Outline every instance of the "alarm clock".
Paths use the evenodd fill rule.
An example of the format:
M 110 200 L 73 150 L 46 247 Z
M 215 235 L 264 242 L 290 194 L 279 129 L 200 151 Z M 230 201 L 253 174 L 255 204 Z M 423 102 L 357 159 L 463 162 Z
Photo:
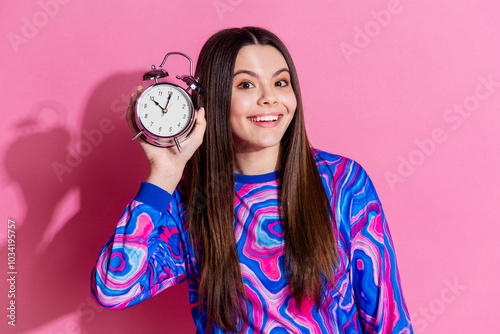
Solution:
M 195 91 L 201 95 L 201 88 L 197 78 L 194 78 L 192 69 L 193 65 L 191 58 L 185 54 L 180 52 L 171 52 L 166 54 L 161 65 L 157 68 L 153 64 L 151 70 L 147 72 L 143 75 L 143 80 L 146 81 L 154 80 L 154 84 L 146 88 L 136 101 L 134 110 L 135 114 L 132 120 L 137 133 L 133 138 L 133 140 L 140 137 L 148 143 L 160 147 L 171 147 L 175 145 L 180 152 L 183 152 L 180 143 L 187 139 L 194 129 L 195 125 L 195 112 L 193 102 L 189 90 Z M 186 90 L 178 85 L 168 82 L 159 82 L 159 79 L 167 77 L 168 73 L 162 69 L 163 66 L 170 55 L 179 55 L 188 59 L 190 63 L 190 76 L 175 76 L 187 85 Z

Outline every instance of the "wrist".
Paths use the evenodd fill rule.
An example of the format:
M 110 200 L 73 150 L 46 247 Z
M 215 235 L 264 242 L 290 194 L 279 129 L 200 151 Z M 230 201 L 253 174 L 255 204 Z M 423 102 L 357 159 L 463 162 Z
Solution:
M 146 182 L 153 184 L 165 190 L 171 194 L 173 194 L 177 186 L 181 179 L 182 175 L 182 170 L 178 171 L 167 171 L 155 168 L 151 165 L 151 170 Z

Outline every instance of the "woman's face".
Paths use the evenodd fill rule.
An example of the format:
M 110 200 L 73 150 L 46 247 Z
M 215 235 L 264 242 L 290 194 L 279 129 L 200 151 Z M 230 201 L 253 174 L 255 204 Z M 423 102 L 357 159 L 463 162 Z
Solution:
M 281 140 L 294 115 L 297 104 L 296 97 L 291 85 L 290 74 L 286 61 L 279 51 L 272 46 L 250 45 L 242 48 L 237 55 L 234 71 L 230 117 L 230 122 L 236 153 L 249 152 L 269 148 L 278 148 Z

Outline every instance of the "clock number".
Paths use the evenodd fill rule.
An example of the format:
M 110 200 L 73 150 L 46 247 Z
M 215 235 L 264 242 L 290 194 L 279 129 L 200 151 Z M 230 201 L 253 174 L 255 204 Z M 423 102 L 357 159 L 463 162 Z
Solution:
M 152 126 L 154 122 L 151 122 L 150 127 Z
M 177 96 L 177 102 L 179 100 L 180 96 Z
M 162 96 L 163 92 L 161 91 L 159 91 L 158 94 L 160 96 Z
M 183 119 L 186 119 L 186 116 L 188 115 L 184 114 L 183 115 Z
M 172 127 L 169 127 L 169 132 L 172 132 Z
M 150 101 L 154 101 L 154 97 L 152 96 L 150 96 Z
M 160 133 L 162 131 L 162 127 L 160 126 L 158 130 Z
M 182 109 L 185 109 L 186 105 L 187 104 L 183 104 L 182 107 Z
M 144 116 L 145 120 L 146 119 L 148 118 L 148 114 L 146 113 Z
M 177 126 L 180 127 L 181 127 L 181 123 L 178 123 Z
M 147 108 L 147 104 L 145 102 L 144 107 L 145 108 Z

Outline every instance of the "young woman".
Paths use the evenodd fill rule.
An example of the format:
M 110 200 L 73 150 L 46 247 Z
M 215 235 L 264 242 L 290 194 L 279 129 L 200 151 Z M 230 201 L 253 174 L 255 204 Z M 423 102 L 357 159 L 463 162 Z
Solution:
M 183 144 L 182 154 L 174 148 L 160 148 L 141 142 L 151 167 L 150 174 L 119 220 L 115 233 L 101 251 L 92 276 L 92 293 L 97 302 L 107 308 L 125 308 L 147 299 L 173 285 L 188 280 L 192 313 L 198 332 L 285 333 L 412 333 L 410 320 L 401 289 L 393 245 L 380 203 L 372 183 L 360 165 L 349 159 L 311 148 L 306 133 L 297 73 L 288 50 L 274 34 L 260 27 L 221 30 L 208 40 L 200 53 L 196 70 L 205 94 L 193 96 L 199 109 L 195 131 Z M 129 125 L 135 100 L 142 89 L 132 96 L 128 112 Z

